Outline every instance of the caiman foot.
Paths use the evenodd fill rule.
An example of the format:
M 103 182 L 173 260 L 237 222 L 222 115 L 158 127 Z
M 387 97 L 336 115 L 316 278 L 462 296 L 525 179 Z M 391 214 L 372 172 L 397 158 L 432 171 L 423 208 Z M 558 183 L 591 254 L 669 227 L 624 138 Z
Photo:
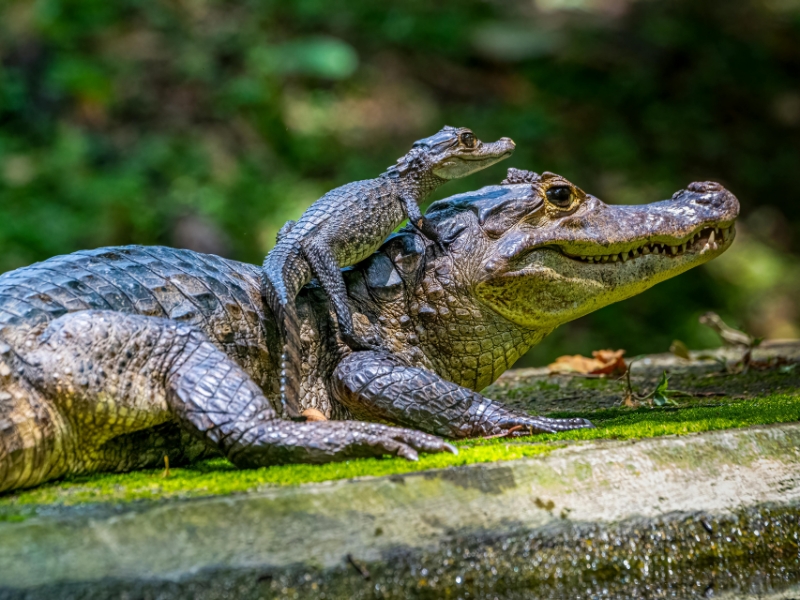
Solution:
M 411 429 L 394 427 L 381 424 L 355 421 L 331 421 L 298 423 L 278 420 L 251 431 L 236 443 L 227 456 L 238 467 L 258 467 L 283 463 L 322 463 L 388 455 L 401 457 L 413 461 L 418 460 L 419 452 L 433 453 L 446 452 L 457 454 L 457 449 L 438 437 Z
M 445 254 L 445 247 L 439 232 L 432 226 L 430 221 L 423 216 L 420 219 L 413 223 L 414 227 L 427 238 L 434 242 L 441 252 Z
M 340 333 L 342 340 L 352 351 L 375 351 L 379 352 L 383 351 L 381 346 L 369 342 L 354 333 L 342 332 Z
M 581 418 L 573 418 L 561 419 L 533 416 L 518 416 L 514 415 L 494 422 L 496 431 L 486 437 L 517 437 L 548 433 L 555 433 L 579 429 L 595 427 L 589 420 Z

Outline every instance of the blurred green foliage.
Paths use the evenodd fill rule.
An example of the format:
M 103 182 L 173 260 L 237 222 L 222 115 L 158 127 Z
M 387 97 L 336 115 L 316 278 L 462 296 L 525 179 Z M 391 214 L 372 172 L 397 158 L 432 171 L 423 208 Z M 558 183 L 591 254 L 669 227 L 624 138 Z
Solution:
M 796 0 L 531 0 L 348 1 L 200 0 L 6 0 L 0 7 L 0 272 L 81 248 L 130 243 L 180 245 L 260 262 L 280 226 L 333 186 L 379 174 L 416 140 L 447 124 L 472 127 L 482 139 L 511 135 L 519 147 L 511 161 L 445 187 L 438 197 L 500 181 L 507 166 L 559 172 L 609 202 L 648 202 L 664 198 L 693 180 L 720 180 L 741 198 L 744 213 L 739 240 L 720 260 L 561 328 L 525 360 L 536 362 L 604 346 L 625 347 L 631 353 L 666 350 L 675 337 L 694 347 L 716 344 L 715 335 L 697 325 L 696 316 L 710 308 L 757 336 L 797 336 L 800 309 L 800 3 Z

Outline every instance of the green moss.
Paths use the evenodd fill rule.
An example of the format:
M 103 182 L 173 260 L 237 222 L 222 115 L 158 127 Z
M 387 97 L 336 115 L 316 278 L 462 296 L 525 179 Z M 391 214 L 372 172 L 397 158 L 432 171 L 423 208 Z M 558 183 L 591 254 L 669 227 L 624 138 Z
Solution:
M 681 406 L 668 408 L 616 408 L 599 410 L 588 414 L 563 413 L 554 416 L 590 416 L 597 427 L 559 434 L 534 436 L 514 439 L 502 438 L 458 441 L 459 455 L 442 454 L 422 456 L 417 463 L 398 459 L 366 459 L 321 465 L 289 465 L 239 471 L 224 459 L 204 460 L 186 468 L 174 468 L 166 479 L 160 469 L 121 474 L 101 474 L 77 477 L 4 496 L 0 500 L 0 520 L 19 520 L 41 505 L 71 505 L 96 502 L 108 503 L 231 494 L 273 485 L 294 485 L 367 476 L 382 476 L 479 463 L 539 456 L 549 453 L 562 442 L 569 440 L 630 439 L 743 427 L 753 425 L 800 421 L 800 394 L 776 394 L 750 400 L 718 400 L 714 403 L 698 399 L 686 399 Z
M 376 459 L 365 459 L 319 465 L 284 465 L 258 469 L 239 470 L 223 458 L 202 461 L 188 467 L 171 469 L 169 477 L 164 477 L 163 470 L 145 470 L 121 474 L 99 474 L 76 477 L 22 491 L 0 498 L 0 515 L 18 514 L 18 510 L 27 505 L 61 504 L 68 505 L 92 502 L 112 502 L 229 494 L 247 491 L 268 485 L 292 485 L 369 476 L 383 476 L 472 464 L 539 456 L 549 452 L 556 446 L 542 443 L 511 445 L 497 444 L 480 444 L 472 447 L 461 446 L 458 456 L 447 453 L 423 455 L 417 463 L 398 458 Z
M 710 404 L 707 399 L 689 399 L 676 407 L 627 409 L 621 407 L 597 411 L 590 416 L 597 428 L 579 430 L 553 435 L 537 436 L 540 441 L 555 440 L 629 439 L 737 428 L 754 425 L 792 422 L 800 420 L 800 394 L 775 394 L 763 397 L 732 402 L 718 401 Z M 559 413 L 561 417 L 581 416 L 574 413 Z

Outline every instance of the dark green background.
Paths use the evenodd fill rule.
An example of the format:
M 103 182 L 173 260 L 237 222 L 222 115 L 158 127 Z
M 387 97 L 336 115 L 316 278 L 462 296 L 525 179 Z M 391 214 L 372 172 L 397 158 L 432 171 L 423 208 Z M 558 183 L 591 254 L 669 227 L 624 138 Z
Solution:
M 717 179 L 738 195 L 744 210 L 737 244 L 719 260 L 561 328 L 525 360 L 527 364 L 607 346 L 626 348 L 630 354 L 665 350 L 674 337 L 696 347 L 717 344 L 715 336 L 697 325 L 697 315 L 710 308 L 758 336 L 798 336 L 800 277 L 800 0 L 542 0 L 534 1 L 416 0 L 401 2 L 297 0 L 287 1 L 5 0 L 0 13 L 0 272 L 81 248 L 132 243 L 187 246 L 257 263 L 271 246 L 278 227 L 332 187 L 380 173 L 418 139 L 447 124 L 472 127 L 483 140 L 508 135 L 519 145 L 512 159 L 468 179 L 448 184 L 437 197 L 499 182 L 508 166 L 555 171 L 609 202 L 634 203 L 663 199 L 693 180 Z

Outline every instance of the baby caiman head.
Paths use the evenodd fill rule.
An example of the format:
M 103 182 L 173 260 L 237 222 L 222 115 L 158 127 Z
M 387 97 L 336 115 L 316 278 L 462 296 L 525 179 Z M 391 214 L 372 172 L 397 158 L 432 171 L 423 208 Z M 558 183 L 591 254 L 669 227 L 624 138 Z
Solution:
M 493 143 L 485 143 L 478 139 L 470 129 L 446 126 L 434 135 L 415 142 L 410 152 L 399 160 L 396 167 L 401 173 L 412 169 L 419 172 L 430 172 L 441 179 L 448 180 L 464 177 L 490 166 L 510 156 L 515 148 L 514 142 L 509 138 L 504 137 Z
M 730 246 L 735 236 L 734 223 L 739 211 L 738 199 L 718 183 L 694 182 L 668 200 L 644 205 L 608 205 L 558 175 L 511 169 L 504 183 L 435 202 L 426 214 L 452 252 L 454 269 L 459 266 L 461 285 L 467 284 L 479 301 L 512 322 L 526 328 L 548 330 L 614 302 L 629 298 L 660 282 L 717 257 Z

